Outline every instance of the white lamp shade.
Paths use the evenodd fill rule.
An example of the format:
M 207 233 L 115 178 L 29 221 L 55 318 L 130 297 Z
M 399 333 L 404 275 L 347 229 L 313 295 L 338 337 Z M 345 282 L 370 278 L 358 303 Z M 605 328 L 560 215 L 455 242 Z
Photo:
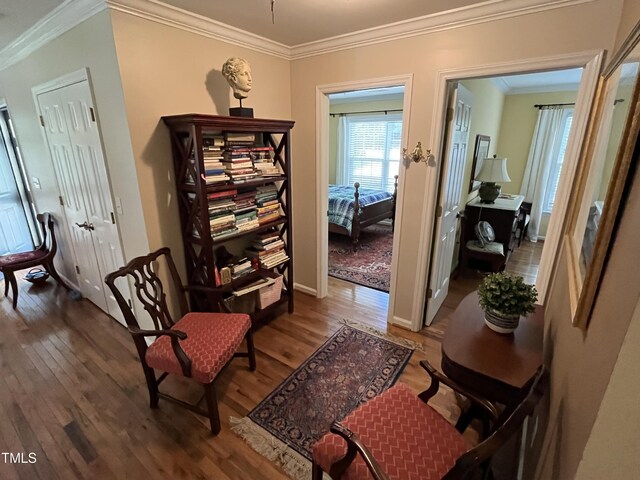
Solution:
M 487 158 L 484 159 L 480 173 L 476 176 L 475 180 L 482 182 L 510 182 L 511 180 L 507 172 L 506 166 L 507 162 L 507 158 Z

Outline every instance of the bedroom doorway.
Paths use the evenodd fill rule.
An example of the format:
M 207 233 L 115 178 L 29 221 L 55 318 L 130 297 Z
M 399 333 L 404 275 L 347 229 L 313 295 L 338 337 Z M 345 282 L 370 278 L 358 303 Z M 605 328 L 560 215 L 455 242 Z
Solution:
M 329 151 L 328 256 L 328 276 L 387 293 L 390 286 L 397 183 L 400 164 L 404 86 L 395 86 L 335 93 L 329 95 Z
M 368 206 L 358 210 L 359 218 L 353 230 L 353 219 L 342 227 L 343 236 L 332 235 L 342 246 L 341 251 L 346 255 L 351 255 L 355 247 L 357 257 L 365 257 L 370 249 L 371 237 L 384 238 L 386 243 L 376 249 L 385 254 L 385 266 L 381 267 L 378 260 L 370 261 L 368 267 L 355 266 L 346 280 L 353 281 L 361 273 L 359 280 L 372 282 L 366 288 L 377 288 L 376 294 L 385 290 L 389 293 L 380 293 L 388 304 L 388 312 L 393 312 L 397 256 L 392 253 L 398 246 L 403 198 L 404 170 L 401 166 L 400 157 L 401 148 L 407 144 L 412 75 L 392 77 L 319 86 L 316 90 L 316 115 L 318 128 L 316 137 L 317 179 L 316 201 L 317 209 L 317 286 L 316 290 L 304 289 L 320 298 L 327 296 L 329 281 L 329 184 L 336 185 L 339 179 L 352 190 L 355 198 L 355 185 L 357 181 L 359 198 L 363 197 L 367 190 L 377 190 L 381 197 L 373 200 L 374 206 Z M 345 133 L 351 132 L 354 141 L 348 151 L 353 155 L 352 164 L 335 162 L 333 167 L 331 157 L 337 158 L 338 138 L 336 132 L 333 143 L 330 138 L 331 124 L 337 130 L 341 123 Z M 387 268 L 386 279 L 372 278 L 374 273 Z M 336 220 L 332 230 L 341 230 Z

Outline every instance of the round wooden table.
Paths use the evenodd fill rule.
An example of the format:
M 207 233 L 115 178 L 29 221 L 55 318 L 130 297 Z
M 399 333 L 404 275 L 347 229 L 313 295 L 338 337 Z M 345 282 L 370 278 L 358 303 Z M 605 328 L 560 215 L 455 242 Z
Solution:
M 543 326 L 544 308 L 539 306 L 533 314 L 521 319 L 518 328 L 512 334 L 501 334 L 493 331 L 484 324 L 484 313 L 479 304 L 477 292 L 473 292 L 465 297 L 452 315 L 442 341 L 442 371 L 451 379 L 491 401 L 507 405 L 512 405 L 519 400 L 522 389 L 533 376 L 543 361 Z

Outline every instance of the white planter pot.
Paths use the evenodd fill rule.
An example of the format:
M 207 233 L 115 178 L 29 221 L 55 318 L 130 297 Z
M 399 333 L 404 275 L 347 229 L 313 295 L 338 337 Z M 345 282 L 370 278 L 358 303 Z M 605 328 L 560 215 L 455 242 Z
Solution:
M 485 324 L 491 329 L 496 332 L 505 334 L 512 333 L 517 327 L 519 323 L 520 315 L 506 315 L 496 311 L 490 310 L 485 310 Z

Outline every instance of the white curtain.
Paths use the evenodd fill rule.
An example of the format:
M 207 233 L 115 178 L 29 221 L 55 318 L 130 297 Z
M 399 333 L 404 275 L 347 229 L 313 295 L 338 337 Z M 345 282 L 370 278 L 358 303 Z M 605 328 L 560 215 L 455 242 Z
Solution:
M 543 206 L 552 160 L 557 153 L 562 135 L 558 134 L 563 127 L 563 121 L 564 109 L 560 108 L 540 109 L 525 170 L 520 194 L 526 197 L 524 201 L 532 204 L 527 236 L 533 242 L 537 241 L 543 210 Z
M 337 153 L 336 176 L 336 184 L 341 185 L 345 185 L 349 182 L 348 175 L 348 160 L 347 144 L 348 146 L 347 137 L 347 117 L 343 115 L 339 117 L 337 143 Z

